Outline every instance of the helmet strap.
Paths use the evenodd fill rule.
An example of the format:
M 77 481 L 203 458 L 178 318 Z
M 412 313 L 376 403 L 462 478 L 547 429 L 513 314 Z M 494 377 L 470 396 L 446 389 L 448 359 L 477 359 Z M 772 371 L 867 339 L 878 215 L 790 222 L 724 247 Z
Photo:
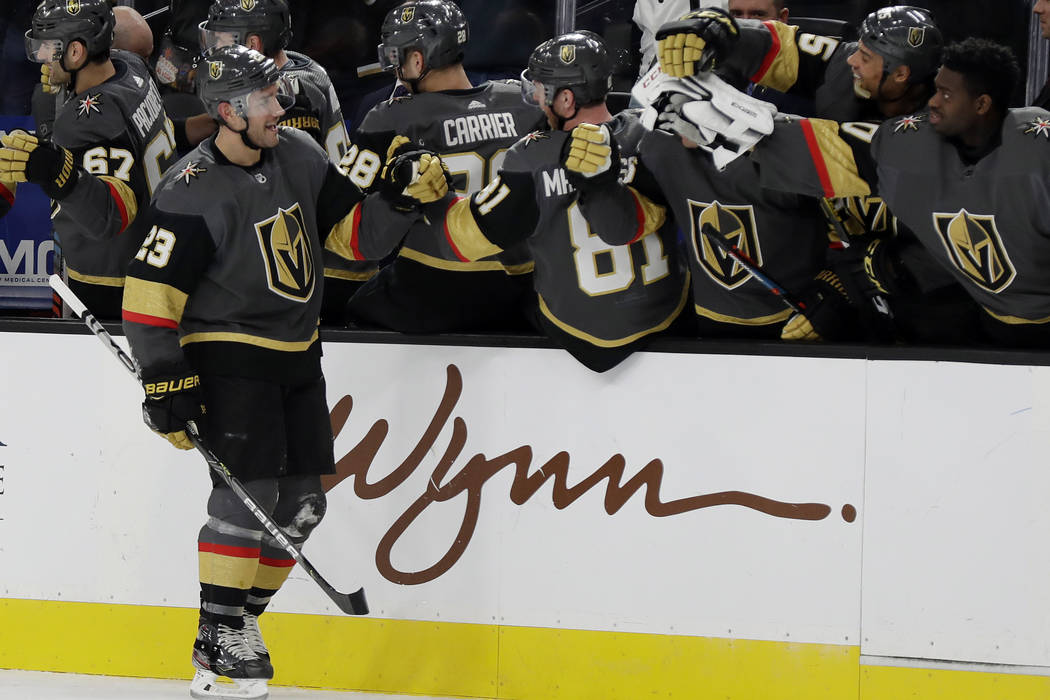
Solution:
M 423 63 L 423 68 L 420 73 L 416 78 L 405 78 L 404 73 L 403 65 L 397 66 L 397 75 L 400 80 L 407 85 L 413 94 L 421 94 L 420 84 L 426 77 L 430 73 L 431 69 L 427 64 L 425 58 L 422 58 L 423 54 L 420 52 L 421 59 Z

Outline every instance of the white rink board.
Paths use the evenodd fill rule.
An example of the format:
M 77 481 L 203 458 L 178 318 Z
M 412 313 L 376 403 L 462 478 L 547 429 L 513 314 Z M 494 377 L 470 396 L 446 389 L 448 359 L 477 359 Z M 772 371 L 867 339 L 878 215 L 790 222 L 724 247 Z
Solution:
M 1050 486 L 1047 451 L 1050 444 L 1050 368 L 932 363 L 871 362 L 870 401 L 865 513 L 862 653 L 1050 667 L 1050 548 L 1050 513 L 1046 504 Z
M 329 513 L 305 550 L 313 563 L 341 591 L 364 585 L 376 617 L 859 645 L 866 654 L 1047 665 L 1048 556 L 1041 552 L 1050 519 L 1042 505 L 1048 398 L 1047 369 L 830 359 L 640 353 L 605 375 L 594 375 L 559 350 L 330 343 L 324 348 L 330 407 L 350 395 L 354 406 L 334 445 L 337 460 L 358 447 L 354 467 L 371 486 L 357 494 L 352 476 L 329 492 Z M 2 487 L 0 507 L 0 597 L 197 607 L 195 539 L 210 484 L 200 456 L 176 451 L 140 424 L 141 391 L 93 336 L 5 333 L 0 376 L 7 399 L 0 407 Z M 571 502 L 561 484 L 556 507 L 552 478 L 525 499 L 511 463 L 485 479 L 481 462 L 509 454 L 531 475 L 558 455 L 566 455 L 569 489 L 621 455 L 625 483 L 657 459 L 664 471 L 647 509 L 643 486 L 611 516 L 605 508 L 608 481 L 602 479 Z M 824 504 L 827 516 L 814 521 L 774 516 L 738 504 L 698 508 L 697 496 L 734 491 L 783 503 Z M 318 588 L 297 570 L 272 607 L 284 612 L 336 614 Z M 361 458 L 365 436 L 379 420 L 388 422 L 373 459 Z M 449 465 L 423 509 L 412 517 L 442 459 Z M 417 466 L 375 487 L 417 450 Z M 447 419 L 436 421 L 431 442 L 420 442 L 444 398 Z M 859 512 L 851 523 L 841 513 L 847 503 Z M 959 449 L 936 447 L 950 436 Z

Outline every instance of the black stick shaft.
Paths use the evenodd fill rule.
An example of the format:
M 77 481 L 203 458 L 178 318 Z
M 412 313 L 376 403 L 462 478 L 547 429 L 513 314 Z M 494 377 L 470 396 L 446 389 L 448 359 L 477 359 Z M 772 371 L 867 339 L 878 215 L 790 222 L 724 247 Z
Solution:
M 245 506 L 259 521 L 267 531 L 321 588 L 342 612 L 353 615 L 363 615 L 369 612 L 363 588 L 348 594 L 339 592 L 327 582 L 291 540 L 240 482 L 206 445 L 198 433 L 196 424 L 191 421 L 185 426 L 190 440 L 209 465 L 240 499 Z M 95 335 L 117 358 L 125 368 L 137 379 L 138 373 L 134 362 L 58 275 L 52 275 L 49 281 L 51 286 Z
M 805 313 L 805 305 L 772 278 L 753 260 L 737 246 L 732 243 L 720 232 L 709 223 L 702 226 L 701 231 L 752 275 L 757 281 L 777 296 L 789 307 L 799 313 Z

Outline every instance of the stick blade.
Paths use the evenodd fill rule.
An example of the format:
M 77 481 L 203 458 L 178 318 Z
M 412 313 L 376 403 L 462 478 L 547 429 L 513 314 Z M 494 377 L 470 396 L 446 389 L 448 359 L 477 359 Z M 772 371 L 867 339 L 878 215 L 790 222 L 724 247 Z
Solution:
M 340 610 L 349 615 L 368 615 L 369 609 L 363 587 L 356 591 L 346 594 L 335 592 L 329 595 L 330 597 Z

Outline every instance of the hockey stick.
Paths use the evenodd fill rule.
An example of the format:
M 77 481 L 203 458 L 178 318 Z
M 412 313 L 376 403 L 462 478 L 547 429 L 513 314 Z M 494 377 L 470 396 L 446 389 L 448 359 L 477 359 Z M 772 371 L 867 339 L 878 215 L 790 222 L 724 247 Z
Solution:
M 757 281 L 782 300 L 785 304 L 796 312 L 805 314 L 806 305 L 765 273 L 760 266 L 730 241 L 710 223 L 706 223 L 701 228 L 701 232 L 715 243 L 729 256 L 735 260 L 754 277 Z
M 186 432 L 195 448 L 201 453 L 210 467 L 231 489 L 268 532 L 320 587 L 342 612 L 352 615 L 363 615 L 369 612 L 363 588 L 348 594 L 340 592 L 330 585 L 241 483 L 205 444 L 197 431 L 197 427 L 192 420 L 186 423 Z M 138 380 L 138 373 L 133 360 L 121 347 L 58 275 L 52 274 L 49 280 L 50 286 L 68 304 L 71 309 L 134 377 Z

